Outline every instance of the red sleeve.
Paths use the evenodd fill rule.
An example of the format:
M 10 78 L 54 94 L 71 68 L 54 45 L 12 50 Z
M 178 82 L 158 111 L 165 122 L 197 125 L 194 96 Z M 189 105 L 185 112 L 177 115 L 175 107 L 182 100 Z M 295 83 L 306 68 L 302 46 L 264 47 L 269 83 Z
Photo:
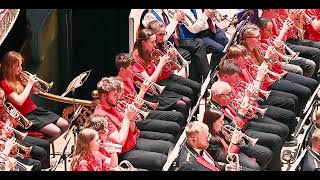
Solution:
M 144 72 L 142 71 L 146 71 L 142 63 L 141 64 L 141 60 L 139 56 L 138 57 L 138 53 L 137 50 L 134 50 L 132 54 L 133 58 L 134 58 L 135 62 L 133 66 L 134 68 L 134 72 L 139 73 Z
M 240 147 L 236 146 L 238 145 L 230 144 L 230 152 L 237 154 L 239 153 Z
M 6 80 L 1 80 L 1 86 L 5 93 L 5 95 L 10 95 L 13 91 L 11 87 L 9 85 Z

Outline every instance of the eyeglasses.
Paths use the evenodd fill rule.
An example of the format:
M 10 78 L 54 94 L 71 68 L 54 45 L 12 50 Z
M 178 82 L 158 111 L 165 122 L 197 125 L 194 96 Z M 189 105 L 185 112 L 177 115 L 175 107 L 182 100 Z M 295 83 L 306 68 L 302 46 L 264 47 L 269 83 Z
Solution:
M 219 94 L 219 96 L 231 96 L 231 92 L 224 94 Z

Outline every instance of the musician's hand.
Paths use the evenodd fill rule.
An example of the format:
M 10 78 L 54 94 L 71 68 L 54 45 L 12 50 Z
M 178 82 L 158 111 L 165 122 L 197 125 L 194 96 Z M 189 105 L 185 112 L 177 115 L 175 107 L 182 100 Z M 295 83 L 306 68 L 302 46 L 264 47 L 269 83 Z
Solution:
M 174 15 L 174 20 L 175 18 L 178 22 L 182 22 L 183 21 L 185 17 L 183 12 L 181 11 L 177 11 Z
M 143 99 L 138 97 L 137 98 L 136 96 L 135 101 L 134 103 L 137 108 L 140 109 L 144 103 Z
M 281 40 L 277 38 L 275 38 L 273 42 L 274 46 L 277 48 L 282 48 L 282 47 L 284 44 L 285 43 Z
M 141 87 L 140 86 L 140 91 L 145 92 L 143 93 L 147 92 L 152 85 L 153 83 L 151 80 L 147 79 L 145 79 Z
M 28 79 L 28 85 L 29 83 L 32 87 L 36 82 L 38 82 L 36 75 L 30 75 Z
M 9 157 L 8 166 L 7 164 L 8 168 L 8 169 L 13 170 L 16 168 L 17 160 L 15 158 L 11 157 Z
M 32 94 L 39 94 L 40 90 L 37 88 L 33 87 L 31 91 Z
M 209 18 L 213 16 L 214 15 L 214 11 L 213 11 L 210 9 L 205 9 L 203 13 Z
M 225 167 L 225 171 L 237 171 L 237 165 L 235 164 L 227 164 Z
M 171 61 L 170 56 L 166 55 L 162 56 L 161 55 L 159 63 L 162 67 L 163 66 L 170 62 Z
M 129 104 L 125 111 L 124 116 L 126 118 L 130 120 L 131 121 L 135 121 L 137 118 L 139 114 L 138 113 L 136 110 L 137 109 L 133 106 L 135 105 Z
M 288 18 L 288 19 L 285 20 L 282 27 L 285 31 L 287 31 L 292 28 L 293 28 L 294 21 L 293 20 Z
M 170 56 L 171 59 L 176 59 L 177 57 L 177 53 L 175 49 L 171 48 L 167 51 L 167 55 Z
M 231 143 L 235 145 L 239 144 L 240 140 L 241 140 L 243 135 L 241 131 L 237 130 L 235 130 L 232 135 L 231 139 Z
M 16 142 L 16 138 L 13 137 L 9 139 L 5 142 L 5 147 L 3 151 L 2 152 L 7 155 L 11 152 L 11 149 L 15 146 Z

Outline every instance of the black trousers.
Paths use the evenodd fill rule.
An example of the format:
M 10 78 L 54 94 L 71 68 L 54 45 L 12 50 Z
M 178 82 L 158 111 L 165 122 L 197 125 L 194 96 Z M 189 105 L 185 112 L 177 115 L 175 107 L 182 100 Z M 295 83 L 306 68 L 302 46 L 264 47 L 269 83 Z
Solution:
M 289 130 L 289 134 L 292 134 L 295 130 L 295 128 L 298 122 L 297 122 L 295 113 L 291 111 L 277 107 L 272 106 L 268 105 L 262 105 L 261 108 L 268 108 L 265 115 L 268 117 L 272 118 L 272 119 L 281 123 L 282 124 L 277 124 L 281 126 L 284 125 L 288 126 Z M 283 137 L 282 135 L 281 137 Z
M 186 123 L 186 120 L 181 112 L 177 111 L 168 111 L 154 110 L 149 113 L 148 118 L 153 119 L 157 119 L 165 121 L 170 121 L 178 123 L 181 127 L 181 125 Z
M 41 163 L 41 167 L 44 168 L 49 168 L 50 166 L 50 145 L 48 141 L 43 139 L 36 138 L 29 136 L 27 136 L 22 142 L 21 140 L 21 144 L 25 146 L 32 146 L 32 150 L 31 150 L 30 154 L 32 157 L 32 159 L 35 159 L 40 161 Z
M 286 41 L 286 45 L 288 45 L 293 51 L 300 52 L 300 56 L 314 61 L 316 65 L 314 73 L 312 77 L 315 78 L 317 78 L 317 73 L 319 69 L 320 59 L 320 44 L 319 42 L 303 39 L 305 40 L 299 39 L 295 39 L 291 38 L 293 39 L 289 39 Z
M 270 125 L 272 124 L 269 124 L 270 127 L 265 126 L 267 125 L 262 125 L 262 127 L 259 127 L 259 131 L 254 129 L 258 129 L 256 128 L 258 127 L 250 123 L 250 120 L 245 131 L 245 134 L 253 138 L 258 138 L 257 144 L 264 146 L 268 148 L 273 152 L 273 156 L 271 161 L 267 169 L 272 170 L 281 171 L 281 157 L 280 157 L 282 146 L 283 148 L 283 142 L 282 138 L 278 135 L 271 133 L 265 132 L 260 131 L 264 129 L 267 131 L 274 131 L 274 127 L 280 127 L 278 126 L 271 127 Z
M 22 158 L 18 157 L 16 158 L 17 160 L 18 161 L 26 165 L 31 166 L 32 166 L 31 172 L 32 171 L 41 171 L 41 162 L 38 160 L 33 159 L 29 158 Z
M 168 90 L 182 95 L 187 97 L 191 99 L 192 105 L 190 106 L 194 106 L 197 100 L 197 98 L 199 95 L 200 90 L 201 86 L 200 83 L 197 82 L 192 80 L 178 75 L 172 74 L 169 78 L 162 80 L 157 83 L 160 85 L 166 85 L 166 90 Z
M 159 140 L 154 140 L 142 138 L 138 138 L 137 141 L 136 147 L 134 149 L 127 152 L 119 156 L 119 160 L 123 160 L 125 159 L 129 161 L 133 164 L 134 167 L 144 169 L 158 171 L 162 170 L 162 168 L 164 165 L 167 159 L 167 155 L 169 151 L 169 149 L 174 147 L 175 145 L 172 143 L 167 141 Z
M 297 107 L 298 103 L 299 103 L 298 98 L 296 95 L 289 93 L 281 91 L 275 90 L 271 90 L 271 92 L 269 98 L 265 101 L 258 104 L 263 105 L 269 105 L 278 107 L 292 111 L 296 113 L 296 115 L 297 115 L 299 111 Z
M 245 170 L 244 167 L 254 170 L 265 170 L 267 166 L 268 166 L 272 159 L 272 155 L 273 155 L 271 150 L 263 146 L 257 144 L 253 146 L 240 147 L 239 157 L 240 163 L 243 167 L 243 170 Z M 251 159 L 254 158 L 255 160 Z
M 193 80 L 200 83 L 202 82 L 202 78 L 206 78 L 207 75 L 210 70 L 210 66 L 207 58 L 206 49 L 204 45 L 202 40 L 197 38 L 193 38 L 195 39 L 188 39 L 180 40 L 179 42 L 179 46 L 177 49 L 183 58 L 184 57 L 187 61 L 191 61 L 190 65 L 189 66 L 189 79 Z

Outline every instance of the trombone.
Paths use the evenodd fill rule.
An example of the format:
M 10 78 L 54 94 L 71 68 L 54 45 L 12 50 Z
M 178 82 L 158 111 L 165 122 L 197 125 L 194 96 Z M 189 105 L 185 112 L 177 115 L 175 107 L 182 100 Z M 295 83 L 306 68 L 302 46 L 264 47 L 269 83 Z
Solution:
M 44 92 L 48 92 L 52 87 L 54 83 L 52 82 L 48 83 L 45 81 L 37 77 L 36 78 L 38 82 L 35 85 L 35 86 L 39 91 Z M 32 75 L 30 72 L 26 71 L 20 71 L 20 78 L 23 83 L 24 84 L 26 85 L 28 81 L 29 76 Z
M 153 82 L 152 81 L 152 85 L 151 86 L 146 93 L 151 96 L 157 95 L 161 94 L 163 90 L 164 90 L 166 86 L 161 86 Z M 141 88 L 143 81 L 144 83 L 145 78 L 139 73 L 134 73 L 132 77 L 132 82 L 139 88 Z

